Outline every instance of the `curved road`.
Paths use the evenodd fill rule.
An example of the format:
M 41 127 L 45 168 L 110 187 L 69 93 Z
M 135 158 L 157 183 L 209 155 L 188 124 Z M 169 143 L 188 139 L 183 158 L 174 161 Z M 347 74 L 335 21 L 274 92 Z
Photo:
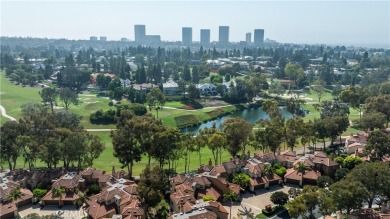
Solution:
M 17 120 L 13 117 L 7 114 L 6 115 L 6 110 L 5 109 L 1 104 L 0 107 L 1 115 L 6 118 L 7 118 L 12 121 L 16 121 Z

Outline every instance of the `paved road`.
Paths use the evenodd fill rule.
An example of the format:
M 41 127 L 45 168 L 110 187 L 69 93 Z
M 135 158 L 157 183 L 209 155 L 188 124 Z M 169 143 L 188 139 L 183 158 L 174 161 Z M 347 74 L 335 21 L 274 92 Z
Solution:
M 5 109 L 1 104 L 0 107 L 1 115 L 6 118 L 7 118 L 12 121 L 16 121 L 17 120 L 13 117 L 7 114 L 6 115 L 6 110 Z

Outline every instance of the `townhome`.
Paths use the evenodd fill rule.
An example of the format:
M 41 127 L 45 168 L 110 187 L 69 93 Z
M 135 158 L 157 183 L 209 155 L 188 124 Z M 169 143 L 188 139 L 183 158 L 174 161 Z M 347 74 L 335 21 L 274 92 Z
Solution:
M 32 204 L 33 200 L 33 195 L 31 191 L 27 189 L 21 188 L 21 186 L 19 183 L 15 182 L 9 177 L 3 177 L 5 178 L 0 178 L 0 218 L 3 219 L 7 219 L 16 218 L 17 216 L 17 209 L 20 207 L 30 204 Z M 16 189 L 20 189 L 21 195 L 21 197 L 15 200 L 10 200 L 9 198 L 9 194 Z
M 128 180 L 122 178 L 120 179 L 114 179 L 109 182 L 107 182 L 107 186 L 98 194 L 91 197 L 89 201 L 87 201 L 88 208 L 87 211 L 89 217 L 93 219 L 110 218 L 115 215 L 119 215 L 123 218 L 138 218 L 142 219 L 145 218 L 144 210 L 141 206 L 141 202 L 136 194 L 136 185 L 134 181 Z

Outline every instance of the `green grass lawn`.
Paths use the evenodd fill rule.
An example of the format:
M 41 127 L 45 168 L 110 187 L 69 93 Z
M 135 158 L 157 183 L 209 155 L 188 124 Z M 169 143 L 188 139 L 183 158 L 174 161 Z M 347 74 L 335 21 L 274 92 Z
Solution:
M 21 118 L 21 110 L 20 105 L 31 102 L 37 103 L 41 102 L 41 98 L 39 94 L 40 88 L 36 88 L 28 86 L 23 87 L 20 85 L 16 85 L 10 82 L 8 78 L 6 78 L 4 72 L 0 72 L 0 102 L 2 106 L 6 109 L 6 113 L 16 118 Z M 2 124 L 4 123 L 2 118 Z
M 301 98 L 304 97 L 310 98 L 313 100 L 305 100 L 308 102 L 318 102 L 318 97 L 315 91 L 311 89 L 309 91 L 302 93 L 304 94 L 300 96 Z M 323 95 L 322 94 L 321 101 L 330 101 L 334 98 L 333 97 L 331 94 L 331 90 L 329 90 L 327 89 Z
M 179 101 L 170 101 L 165 103 L 165 107 L 181 108 L 184 108 L 186 105 Z

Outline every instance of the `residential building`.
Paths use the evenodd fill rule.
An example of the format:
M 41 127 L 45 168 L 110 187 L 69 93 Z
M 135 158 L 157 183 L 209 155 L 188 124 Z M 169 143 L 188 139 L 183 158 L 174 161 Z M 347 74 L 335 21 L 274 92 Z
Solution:
M 103 74 L 106 77 L 110 77 L 112 80 L 118 77 L 114 74 L 108 73 L 94 73 L 90 75 L 90 84 L 95 85 L 96 85 L 96 81 L 97 77 L 99 74 Z
M 202 96 L 203 95 L 216 95 L 217 91 L 217 88 L 214 84 L 208 83 L 204 84 L 200 84 L 196 85 L 199 90 Z
M 33 200 L 33 195 L 31 191 L 27 189 L 23 188 L 20 188 L 21 187 L 21 185 L 10 178 L 8 177 L 2 177 L 4 178 L 0 178 L 0 218 L 3 219 L 7 219 L 16 218 L 17 216 L 17 209 L 20 207 L 30 204 L 32 204 Z M 15 200 L 9 200 L 9 195 L 14 189 L 18 189 L 19 187 L 21 191 L 21 197 Z
M 210 29 L 201 29 L 200 32 L 200 43 L 202 46 L 206 46 L 210 44 Z
M 121 37 L 121 42 L 127 42 L 129 40 L 127 38 L 123 37 L 122 39 Z
M 229 42 L 229 26 L 219 26 L 219 44 L 224 45 L 228 44 Z
M 186 45 L 190 45 L 192 42 L 192 28 L 190 27 L 183 27 L 182 30 L 182 43 Z
M 136 194 L 136 189 L 137 185 L 132 181 L 121 178 L 119 179 L 113 177 L 108 183 L 107 187 L 106 187 L 98 194 L 90 197 L 90 198 L 87 202 L 88 207 L 87 211 L 89 218 L 95 219 L 112 218 L 115 214 L 122 218 L 137 218 L 141 219 L 145 218 L 145 214 L 144 210 L 141 206 L 141 202 Z
M 169 96 L 171 96 L 178 95 L 180 91 L 179 88 L 178 84 L 172 80 L 170 80 L 162 84 L 163 88 L 163 91 L 164 95 Z
M 90 39 L 90 41 L 97 41 L 99 39 L 95 36 L 91 36 Z
M 251 33 L 249 32 L 250 33 L 246 33 L 246 43 L 249 44 L 251 43 Z
M 145 25 L 134 25 L 135 41 L 137 43 L 143 43 L 145 42 L 146 30 Z
M 100 36 L 100 41 L 106 42 L 107 41 L 107 37 L 105 36 Z

